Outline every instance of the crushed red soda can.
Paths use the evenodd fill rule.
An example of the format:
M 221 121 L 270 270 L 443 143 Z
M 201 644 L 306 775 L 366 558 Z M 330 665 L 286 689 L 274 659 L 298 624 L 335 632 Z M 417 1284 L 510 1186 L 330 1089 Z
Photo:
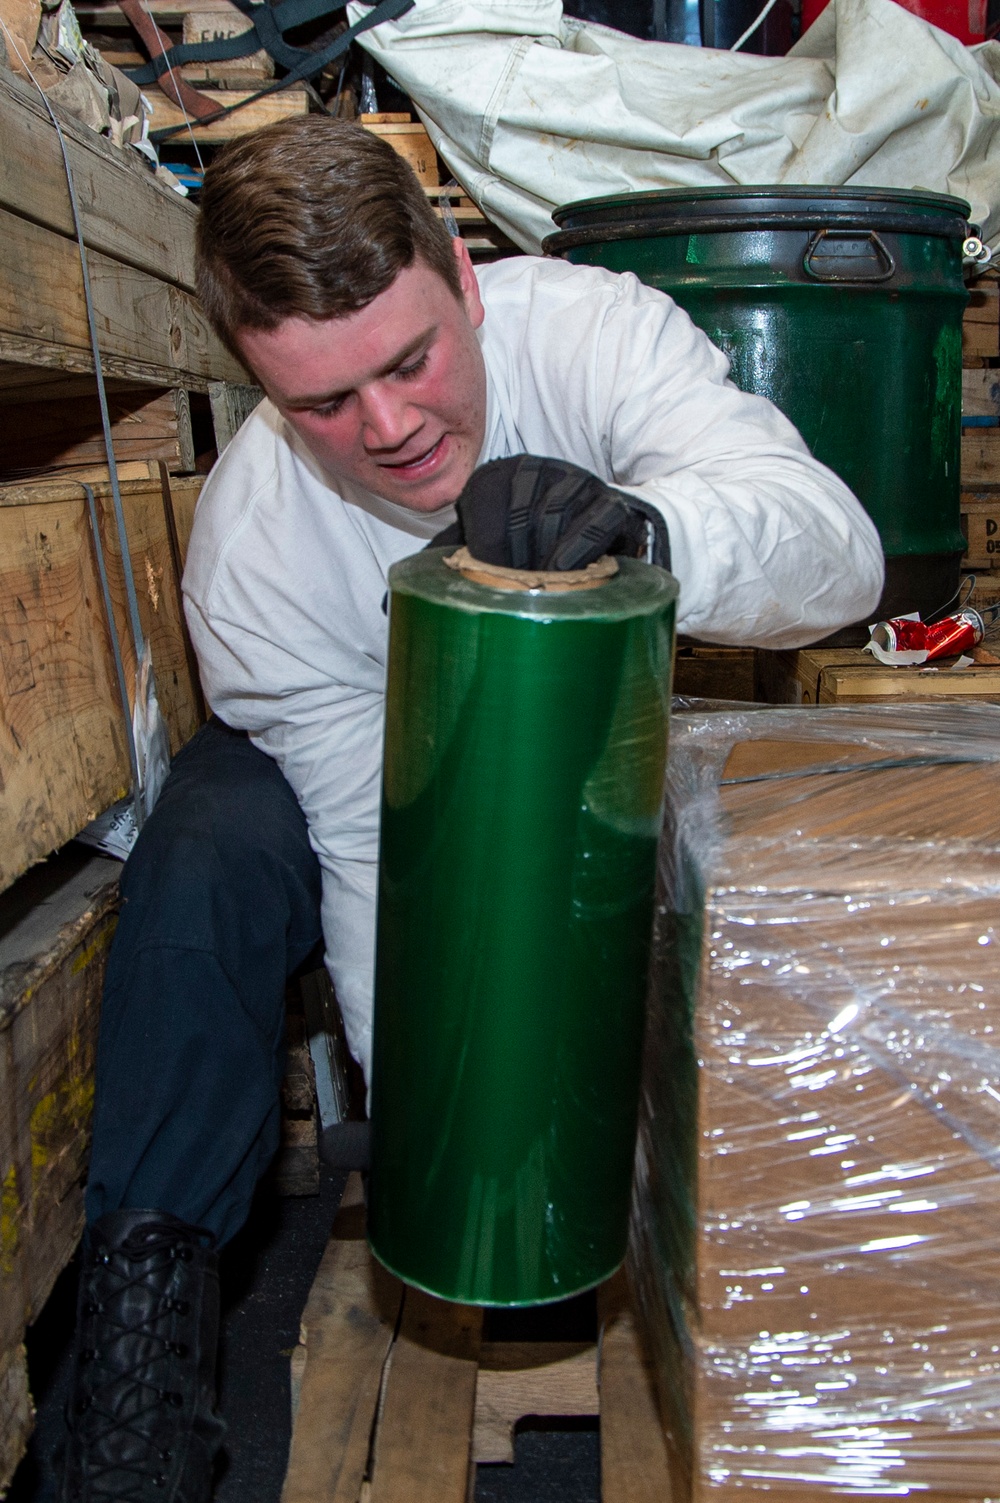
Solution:
M 906 654 L 906 662 L 928 662 L 945 657 L 959 654 L 980 644 L 985 636 L 985 626 L 982 616 L 972 608 L 967 608 L 930 625 L 914 618 L 896 618 L 881 622 L 871 628 L 871 646 L 877 656 Z

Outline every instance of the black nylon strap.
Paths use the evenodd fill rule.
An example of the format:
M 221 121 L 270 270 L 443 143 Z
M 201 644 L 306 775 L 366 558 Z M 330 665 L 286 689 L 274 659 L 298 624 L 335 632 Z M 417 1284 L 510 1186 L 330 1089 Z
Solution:
M 212 122 L 226 117 L 243 107 L 319 72 L 348 49 L 358 35 L 386 21 L 395 20 L 413 8 L 415 0 L 381 0 L 370 13 L 343 32 L 329 47 L 314 52 L 307 49 L 289 49 L 298 60 L 287 75 L 243 100 L 221 110 L 210 118 Z M 150 140 L 157 145 L 188 129 L 186 122 L 180 125 L 164 128 L 150 133 Z M 163 63 L 158 73 L 166 72 L 166 58 L 172 61 L 181 48 L 174 48 L 150 67 Z M 315 0 L 288 0 L 289 4 L 315 3 Z M 337 0 L 330 10 L 342 8 L 343 0 Z M 252 10 L 272 9 L 266 6 L 250 6 Z M 247 51 L 259 50 L 256 41 Z M 207 47 L 215 44 L 196 44 Z
M 176 45 L 141 68 L 126 70 L 126 76 L 140 87 L 154 83 L 166 73 L 187 63 L 235 60 L 263 49 L 282 67 L 293 69 L 312 63 L 312 72 L 319 71 L 349 46 L 354 37 L 385 20 L 395 19 L 413 6 L 413 0 L 377 5 L 372 15 L 363 19 L 337 39 L 332 52 L 321 52 L 288 45 L 283 38 L 283 32 L 344 8 L 345 0 L 284 0 L 276 6 L 251 0 L 234 0 L 238 7 L 254 23 L 252 29 L 237 36 Z M 311 76 L 304 71 L 298 78 Z

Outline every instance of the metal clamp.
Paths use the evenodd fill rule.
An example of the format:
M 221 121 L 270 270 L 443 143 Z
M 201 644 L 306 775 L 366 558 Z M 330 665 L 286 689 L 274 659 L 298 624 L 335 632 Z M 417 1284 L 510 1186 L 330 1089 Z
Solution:
M 803 271 L 815 280 L 826 283 L 869 284 L 883 283 L 895 275 L 896 265 L 894 258 L 878 234 L 872 230 L 833 230 L 825 228 L 813 233 L 803 257 Z M 817 253 L 825 242 L 842 242 L 852 245 L 864 244 L 874 251 L 872 270 L 860 267 L 846 274 L 824 269 L 816 264 Z M 847 258 L 830 255 L 827 259 L 843 262 Z

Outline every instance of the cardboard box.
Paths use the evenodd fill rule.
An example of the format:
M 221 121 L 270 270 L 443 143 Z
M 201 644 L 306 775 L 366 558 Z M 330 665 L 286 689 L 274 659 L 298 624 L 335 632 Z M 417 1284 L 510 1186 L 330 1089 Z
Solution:
M 671 728 L 668 833 L 650 1008 L 631 1250 L 632 1271 L 659 1372 L 662 1406 L 676 1473 L 675 1503 L 746 1503 L 759 1493 L 786 1503 L 917 1495 L 935 1502 L 996 1498 L 1000 1466 L 1000 945 L 1000 764 L 995 759 L 998 715 L 986 708 L 763 710 L 682 717 Z

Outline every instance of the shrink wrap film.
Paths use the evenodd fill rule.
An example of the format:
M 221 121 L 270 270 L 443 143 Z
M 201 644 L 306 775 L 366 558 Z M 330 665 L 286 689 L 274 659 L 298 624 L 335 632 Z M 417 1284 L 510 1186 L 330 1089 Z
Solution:
M 674 1503 L 746 1500 L 758 1490 L 783 1503 L 835 1498 L 997 1499 L 1000 1490 L 1000 712 L 991 707 L 716 708 L 707 713 L 674 707 L 629 1256 L 633 1280 L 651 1346 L 676 1475 Z
M 435 1294 L 475 1304 L 528 1304 L 566 1297 L 609 1276 L 625 1255 L 658 837 L 661 831 L 676 584 L 662 569 L 623 558 L 613 579 L 573 593 L 496 589 L 448 569 L 438 548 L 392 568 L 372 1078 L 373 1155 L 368 1220 L 372 1249 L 392 1271 Z

